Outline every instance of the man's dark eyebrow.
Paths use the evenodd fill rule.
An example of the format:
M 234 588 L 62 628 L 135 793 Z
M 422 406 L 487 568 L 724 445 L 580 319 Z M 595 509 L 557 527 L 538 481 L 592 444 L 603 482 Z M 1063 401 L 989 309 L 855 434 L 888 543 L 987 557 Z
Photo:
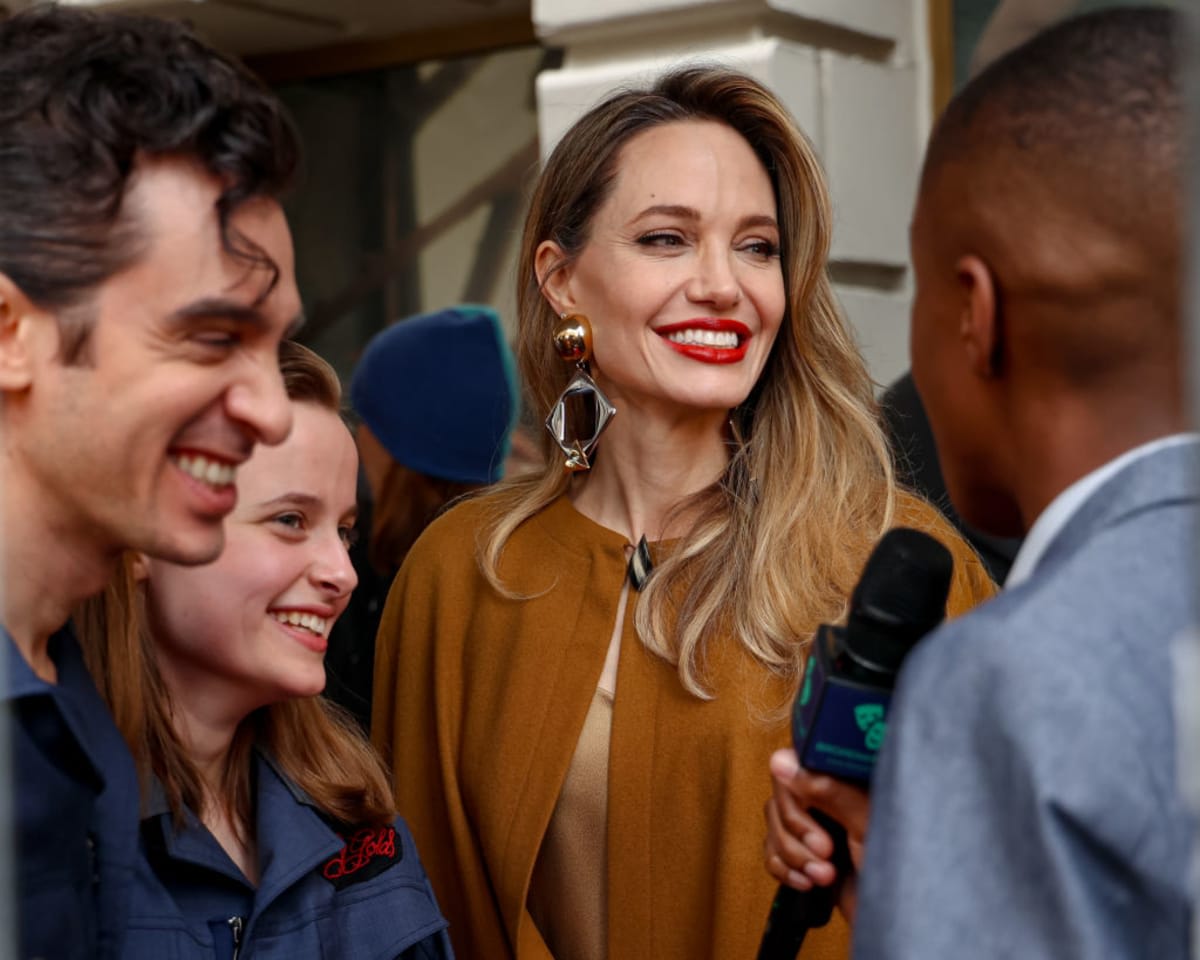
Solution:
M 232 320 L 238 323 L 264 328 L 268 325 L 266 319 L 258 308 L 235 301 L 216 297 L 199 300 L 180 308 L 172 313 L 169 318 L 173 323 L 184 324 L 191 320 L 220 318 Z
M 231 320 L 237 323 L 249 325 L 264 330 L 270 325 L 259 307 L 217 297 L 201 299 L 178 309 L 170 315 L 170 321 L 175 324 L 182 325 L 192 320 L 218 318 Z M 285 329 L 284 338 L 289 339 L 294 337 L 304 325 L 306 319 L 302 310 L 290 321 Z

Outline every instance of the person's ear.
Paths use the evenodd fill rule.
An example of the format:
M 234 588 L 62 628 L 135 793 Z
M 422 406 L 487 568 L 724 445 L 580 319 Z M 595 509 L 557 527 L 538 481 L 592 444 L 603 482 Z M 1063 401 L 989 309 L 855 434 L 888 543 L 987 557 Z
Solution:
M 573 273 L 573 264 L 555 241 L 547 240 L 539 244 L 534 256 L 534 268 L 539 288 L 556 314 L 564 314 L 577 312 L 578 306 L 572 292 L 571 278 Z
M 998 312 L 997 291 L 993 273 L 985 261 L 973 253 L 961 257 L 956 264 L 956 274 L 960 291 L 959 336 L 967 356 L 969 368 L 980 377 L 989 378 L 998 375 L 1002 341 L 1002 333 Z
M 55 344 L 40 344 L 42 351 L 49 347 L 57 350 L 57 328 L 53 317 L 37 309 L 19 287 L 5 273 L 0 273 L 0 392 L 15 393 L 27 389 L 32 383 L 39 349 L 39 339 L 54 335 Z

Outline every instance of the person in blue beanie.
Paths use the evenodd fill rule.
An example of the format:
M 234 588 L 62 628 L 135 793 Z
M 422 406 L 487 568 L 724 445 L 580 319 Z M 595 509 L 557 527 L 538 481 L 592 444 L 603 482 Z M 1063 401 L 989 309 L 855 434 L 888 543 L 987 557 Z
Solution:
M 446 505 L 463 495 L 499 480 L 505 474 L 520 410 L 520 393 L 515 362 L 496 311 L 486 306 L 460 305 L 403 319 L 376 334 L 366 346 L 350 383 L 350 402 L 360 421 L 356 436 L 371 502 L 361 521 L 370 536 L 354 550 L 360 588 L 330 641 L 328 696 L 353 713 L 365 729 L 369 725 L 375 636 L 389 585 L 413 542 Z
M 376 509 L 372 526 L 371 561 L 380 569 L 396 568 L 422 528 L 451 496 L 500 480 L 520 407 L 514 360 L 495 310 L 481 306 L 459 306 L 402 320 L 369 341 L 350 385 L 351 404 L 361 420 L 357 437 Z

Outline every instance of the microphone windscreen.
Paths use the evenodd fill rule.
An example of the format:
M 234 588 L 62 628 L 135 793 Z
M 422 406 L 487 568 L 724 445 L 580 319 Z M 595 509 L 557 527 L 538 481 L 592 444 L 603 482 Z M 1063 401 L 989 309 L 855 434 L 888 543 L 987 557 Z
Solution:
M 846 646 L 853 656 L 887 671 L 896 672 L 910 647 L 943 619 L 953 571 L 952 556 L 946 547 L 930 535 L 916 529 L 897 527 L 884 534 L 869 557 L 852 595 L 846 630 Z

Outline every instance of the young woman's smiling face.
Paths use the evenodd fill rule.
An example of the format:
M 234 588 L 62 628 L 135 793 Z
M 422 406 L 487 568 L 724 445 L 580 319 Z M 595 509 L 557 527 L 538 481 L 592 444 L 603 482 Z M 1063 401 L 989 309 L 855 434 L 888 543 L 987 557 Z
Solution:
M 643 414 L 658 409 L 672 418 L 687 410 L 726 411 L 745 400 L 762 372 L 786 310 L 775 195 L 766 170 L 745 139 L 730 127 L 712 121 L 681 121 L 655 127 L 632 138 L 618 154 L 613 188 L 592 219 L 587 243 L 577 259 L 557 272 L 549 268 L 562 257 L 555 243 L 543 243 L 537 264 L 548 296 L 557 310 L 586 314 L 594 331 L 593 376 L 618 407 L 633 405 Z
M 293 403 L 294 425 L 288 440 L 276 447 L 260 447 L 238 473 L 238 506 L 226 521 L 226 545 L 218 560 L 205 566 L 188 567 L 152 560 L 147 561 L 147 605 L 159 665 L 176 701 L 194 710 L 199 700 L 227 714 L 244 713 L 280 699 L 318 694 L 325 685 L 323 660 L 330 628 L 346 606 L 357 579 L 347 552 L 356 512 L 357 453 L 349 430 L 335 413 L 314 403 Z

